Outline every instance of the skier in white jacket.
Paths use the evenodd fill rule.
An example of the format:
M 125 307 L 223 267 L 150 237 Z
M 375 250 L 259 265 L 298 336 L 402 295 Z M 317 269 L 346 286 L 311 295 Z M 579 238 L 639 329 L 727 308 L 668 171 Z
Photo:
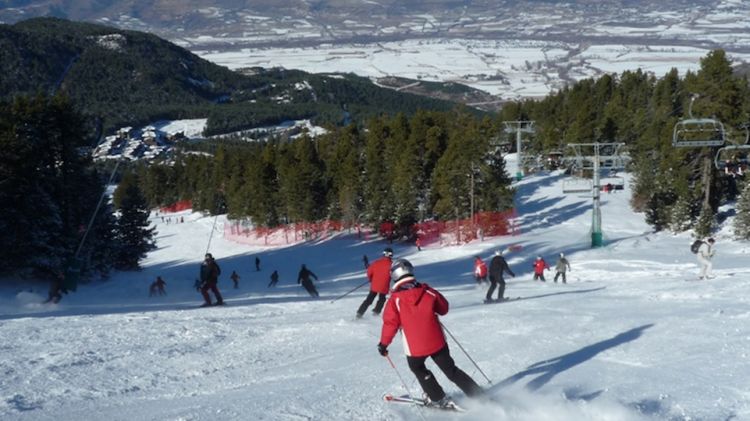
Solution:
M 698 250 L 697 257 L 699 264 L 701 268 L 700 272 L 699 279 L 703 279 L 712 278 L 712 259 L 715 253 L 714 246 L 715 241 L 713 238 L 709 238 L 701 244 Z

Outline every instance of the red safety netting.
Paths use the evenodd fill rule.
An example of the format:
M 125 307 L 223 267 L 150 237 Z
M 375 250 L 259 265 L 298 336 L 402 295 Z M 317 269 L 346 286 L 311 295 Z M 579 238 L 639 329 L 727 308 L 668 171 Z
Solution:
M 183 200 L 174 203 L 168 206 L 162 207 L 160 208 L 160 212 L 171 213 L 177 212 L 193 208 L 192 207 L 192 202 L 189 200 Z
M 400 232 L 395 224 L 389 221 L 383 222 L 375 229 L 368 226 L 328 220 L 314 223 L 294 223 L 271 228 L 254 226 L 249 220 L 229 220 L 224 227 L 224 238 L 237 243 L 262 246 L 282 246 L 311 241 L 321 241 L 333 238 L 343 238 L 347 235 L 356 235 L 359 239 L 368 240 L 376 236 L 392 241 L 397 240 L 418 241 L 420 247 L 428 247 L 465 244 L 476 240 L 483 241 L 485 237 L 492 237 L 518 234 L 518 230 L 513 221 L 516 215 L 514 210 L 503 212 L 482 212 L 475 215 L 473 221 L 469 218 L 449 221 L 427 221 L 415 224 L 410 228 L 409 232 Z
M 483 241 L 485 237 L 492 237 L 518 234 L 518 230 L 513 221 L 516 215 L 514 210 L 503 212 L 481 212 L 474 215 L 474 219 L 464 219 L 445 221 L 427 221 L 415 224 L 413 228 L 413 237 L 419 240 L 419 247 L 454 245 L 465 244 L 476 240 Z

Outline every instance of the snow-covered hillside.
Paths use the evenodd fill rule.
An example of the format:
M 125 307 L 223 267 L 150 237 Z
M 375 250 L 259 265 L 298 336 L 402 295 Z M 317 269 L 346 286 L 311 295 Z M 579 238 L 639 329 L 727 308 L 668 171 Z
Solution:
M 698 282 L 695 258 L 689 251 L 690 235 L 655 234 L 628 206 L 630 188 L 602 196 L 602 216 L 606 247 L 590 250 L 591 199 L 587 197 L 562 195 L 562 173 L 527 176 L 518 186 L 519 235 L 454 247 L 417 250 L 409 244 L 393 244 L 396 256 L 408 258 L 415 264 L 417 277 L 443 291 L 452 308 L 441 321 L 491 380 L 490 385 L 449 335 L 448 341 L 457 364 L 487 388 L 491 402 L 468 401 L 429 361 L 443 387 L 470 411 L 460 415 L 382 402 L 383 392 L 404 393 L 400 375 L 412 393 L 420 388 L 409 371 L 398 339 L 389 347 L 397 372 L 377 353 L 381 320 L 369 315 L 357 321 L 354 313 L 367 291 L 359 290 L 333 303 L 333 299 L 364 282 L 362 255 L 375 259 L 387 244 L 378 240 L 363 242 L 347 236 L 279 249 L 252 249 L 225 241 L 217 228 L 209 246 L 223 269 L 220 285 L 228 306 L 198 309 L 201 299 L 192 286 L 215 219 L 183 212 L 184 223 L 168 223 L 155 214 L 158 248 L 145 259 L 142 272 L 116 273 L 109 282 L 84 285 L 57 305 L 41 306 L 46 286 L 5 288 L 0 293 L 0 420 L 404 420 L 429 419 L 496 420 L 750 420 L 749 364 L 750 326 L 748 244 L 732 241 L 727 230 L 717 233 L 716 278 Z M 486 286 L 476 287 L 471 275 L 473 255 L 489 258 L 494 250 L 518 244 L 523 249 L 506 255 L 516 277 L 509 280 L 506 295 L 521 300 L 491 305 L 482 304 Z M 545 283 L 531 281 L 531 263 L 539 254 L 553 265 L 559 252 L 566 252 L 572 266 L 568 284 L 553 283 L 551 271 Z M 296 273 L 303 262 L 319 276 L 320 299 L 310 298 L 296 282 Z M 148 298 L 148 286 L 159 275 L 166 279 L 168 296 Z M 282 276 L 278 286 L 268 289 L 269 275 L 276 268 Z M 241 277 L 238 290 L 232 288 L 228 276 L 235 269 Z M 261 271 L 255 271 L 254 257 L 261 258 Z

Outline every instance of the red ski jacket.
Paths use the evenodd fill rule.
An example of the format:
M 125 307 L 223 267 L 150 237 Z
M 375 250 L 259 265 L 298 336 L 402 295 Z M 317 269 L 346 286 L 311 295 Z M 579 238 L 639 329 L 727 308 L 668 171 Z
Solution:
M 367 270 L 367 276 L 371 284 L 370 287 L 370 291 L 382 294 L 388 294 L 390 287 L 390 283 L 391 257 L 384 256 L 371 263 Z
M 401 328 L 405 352 L 409 356 L 420 357 L 432 355 L 447 345 L 438 316 L 447 314 L 449 307 L 448 302 L 443 295 L 426 284 L 417 284 L 412 278 L 407 283 L 412 286 L 408 289 L 400 288 L 393 292 L 386 305 L 383 315 L 383 323 L 380 342 L 386 346 L 390 344 L 397 332 Z
M 533 267 L 534 265 L 534 273 L 539 275 L 543 274 L 544 270 L 547 269 L 551 269 L 543 259 L 539 259 L 534 262 Z
M 474 272 L 475 276 L 482 278 L 486 277 L 487 275 L 487 267 L 485 263 L 480 259 L 475 259 L 474 265 L 475 269 Z

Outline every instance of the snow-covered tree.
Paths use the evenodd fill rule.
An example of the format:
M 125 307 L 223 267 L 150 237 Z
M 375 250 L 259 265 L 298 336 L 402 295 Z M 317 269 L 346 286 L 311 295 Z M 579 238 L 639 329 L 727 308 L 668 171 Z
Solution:
M 698 219 L 695 226 L 695 233 L 698 238 L 706 237 L 709 236 L 715 227 L 716 223 L 716 217 L 712 209 L 709 205 L 704 204 L 701 209 Z
M 696 204 L 695 199 L 689 196 L 680 197 L 672 208 L 670 215 L 670 225 L 669 223 L 670 230 L 676 233 L 687 231 L 688 229 L 692 228 L 695 222 Z
M 750 240 L 750 182 L 747 182 L 736 204 L 736 216 L 734 220 L 734 234 L 739 239 Z

